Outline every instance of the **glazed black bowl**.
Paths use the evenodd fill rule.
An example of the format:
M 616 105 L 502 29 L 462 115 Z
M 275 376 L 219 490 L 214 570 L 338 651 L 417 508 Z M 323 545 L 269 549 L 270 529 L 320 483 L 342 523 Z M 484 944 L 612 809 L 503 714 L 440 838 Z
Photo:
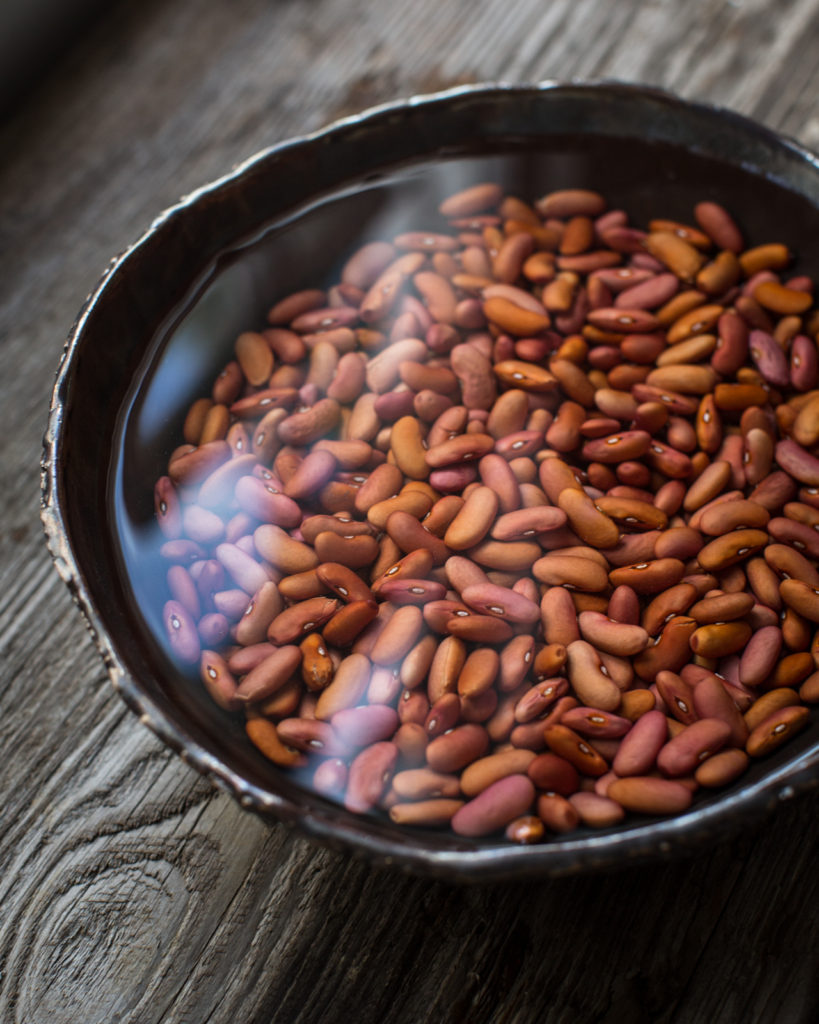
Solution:
M 266 151 L 161 215 L 139 241 L 111 265 L 71 331 L 54 390 L 43 463 L 43 519 L 54 563 L 81 607 L 114 685 L 134 712 L 184 759 L 255 812 L 290 823 L 318 841 L 410 870 L 461 880 L 566 874 L 669 855 L 712 842 L 818 782 L 819 720 L 729 788 L 697 798 L 689 812 L 669 820 L 644 820 L 523 848 L 496 839 L 466 840 L 445 831 L 400 829 L 385 817 L 359 817 L 301 787 L 252 748 L 238 723 L 204 697 L 198 680 L 178 671 L 155 636 L 162 570 L 134 577 L 134 540 L 139 524 L 151 519 L 151 490 L 178 438 L 184 409 L 224 365 L 237 332 L 260 322 L 272 301 L 335 270 L 359 241 L 417 225 L 418 210 L 433 209 L 439 198 L 477 180 L 498 180 L 518 195 L 534 197 L 567 185 L 598 189 L 641 224 L 654 215 L 689 220 L 694 202 L 711 198 L 730 207 L 753 242 L 780 240 L 798 254 L 800 272 L 819 277 L 819 166 L 814 156 L 770 131 L 730 112 L 688 103 L 653 90 L 612 83 L 475 86 L 384 106 Z

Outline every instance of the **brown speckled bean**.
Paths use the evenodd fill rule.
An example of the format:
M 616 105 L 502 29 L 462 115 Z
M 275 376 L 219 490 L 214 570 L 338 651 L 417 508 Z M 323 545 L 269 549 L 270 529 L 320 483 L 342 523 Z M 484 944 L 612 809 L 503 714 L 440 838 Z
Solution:
M 753 729 L 746 743 L 746 752 L 752 757 L 762 757 L 774 751 L 791 737 L 807 726 L 810 716 L 810 709 L 806 707 L 788 706 L 773 713 Z

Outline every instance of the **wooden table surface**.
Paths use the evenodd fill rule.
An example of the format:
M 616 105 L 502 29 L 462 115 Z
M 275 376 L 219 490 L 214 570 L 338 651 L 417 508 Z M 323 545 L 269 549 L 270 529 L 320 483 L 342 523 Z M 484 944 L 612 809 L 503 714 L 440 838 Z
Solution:
M 136 721 L 112 689 L 77 611 L 49 561 L 38 519 L 39 455 L 54 372 L 72 319 L 108 261 L 135 238 L 162 208 L 267 145 L 385 100 L 467 81 L 610 77 L 661 85 L 688 97 L 724 104 L 819 148 L 819 0 L 417 0 L 409 5 L 346 0 L 145 0 L 113 4 L 0 130 L 0 439 L 0 659 L 0 1020 L 9 1024 L 269 1022 L 625 1022 L 808 1022 L 819 1012 L 819 794 L 801 798 L 736 839 L 688 859 L 577 879 L 462 888 L 373 869 L 252 817 L 200 778 Z

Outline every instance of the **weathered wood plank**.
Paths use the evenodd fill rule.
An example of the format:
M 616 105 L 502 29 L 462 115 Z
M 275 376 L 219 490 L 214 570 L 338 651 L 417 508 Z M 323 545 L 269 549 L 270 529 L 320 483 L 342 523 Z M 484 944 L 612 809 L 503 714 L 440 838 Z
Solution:
M 129 244 L 160 209 L 261 147 L 373 103 L 466 81 L 610 76 L 662 85 L 693 98 L 725 104 L 819 145 L 818 0 L 695 0 L 689 3 L 589 0 L 456 0 L 375 6 L 362 0 L 149 3 L 116 5 L 0 134 L 0 334 L 6 370 L 0 379 L 0 485 L 4 497 L 0 549 L 0 788 L 0 1020 L 64 1022 L 373 1021 L 516 1022 L 796 1022 L 816 1019 L 819 904 L 816 875 L 818 797 L 802 800 L 736 840 L 686 861 L 558 882 L 462 889 L 388 873 L 313 846 L 240 811 L 226 795 L 213 791 L 139 726 L 112 691 L 64 587 L 50 568 L 37 521 L 37 462 L 52 377 L 67 328 L 109 257 Z

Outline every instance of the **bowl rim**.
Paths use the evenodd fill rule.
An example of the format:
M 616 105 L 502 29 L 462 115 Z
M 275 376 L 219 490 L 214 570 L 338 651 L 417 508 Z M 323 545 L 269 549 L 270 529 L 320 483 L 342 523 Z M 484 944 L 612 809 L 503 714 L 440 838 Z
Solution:
M 819 158 L 798 142 L 726 107 L 684 99 L 659 88 L 604 78 L 588 80 L 546 80 L 532 83 L 486 82 L 463 85 L 379 104 L 336 120 L 312 132 L 290 138 L 255 152 L 223 175 L 189 193 L 157 215 L 146 230 L 110 263 L 82 306 L 66 340 L 55 378 L 41 460 L 41 519 L 53 564 L 81 611 L 114 688 L 139 719 L 186 762 L 249 809 L 269 820 L 272 816 L 319 843 L 385 866 L 396 865 L 407 871 L 457 881 L 517 880 L 531 875 L 564 876 L 595 869 L 642 862 L 696 850 L 705 842 L 737 833 L 748 819 L 769 814 L 780 802 L 819 786 L 819 743 L 757 781 L 731 790 L 731 800 L 744 815 L 726 815 L 723 798 L 675 817 L 630 825 L 621 832 L 585 833 L 529 846 L 509 844 L 473 849 L 436 850 L 391 838 L 339 805 L 318 799 L 318 806 L 307 806 L 249 781 L 193 738 L 183 724 L 158 706 L 127 671 L 92 598 L 85 572 L 72 550 L 58 471 L 67 409 L 71 400 L 71 384 L 87 327 L 112 284 L 136 252 L 149 245 L 159 231 L 261 165 L 296 148 L 320 144 L 367 122 L 408 111 L 423 110 L 464 98 L 587 92 L 592 95 L 604 90 L 625 98 L 644 99 L 724 120 L 807 163 L 819 174 Z

